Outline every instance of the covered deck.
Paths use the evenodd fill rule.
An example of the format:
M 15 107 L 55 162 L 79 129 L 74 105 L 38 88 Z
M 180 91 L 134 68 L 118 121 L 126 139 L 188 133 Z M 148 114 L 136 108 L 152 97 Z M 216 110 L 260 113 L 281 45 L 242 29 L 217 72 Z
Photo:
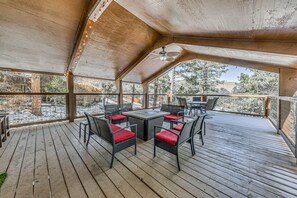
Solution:
M 202 147 L 198 135 L 195 141 L 196 147 L 196 155 L 192 156 L 188 145 L 183 146 L 180 151 L 181 172 L 177 171 L 175 156 L 158 148 L 157 157 L 153 159 L 153 140 L 145 142 L 138 140 L 138 153 L 135 157 L 133 147 L 116 154 L 114 168 L 109 169 L 109 162 L 111 157 L 109 145 L 96 136 L 92 136 L 88 149 L 83 142 L 83 138 L 79 138 L 78 123 L 61 122 L 17 128 L 11 130 L 12 136 L 0 150 L 0 172 L 7 172 L 9 176 L 1 188 L 0 197 L 87 197 L 270 197 L 297 197 L 297 174 L 296 159 L 282 138 L 268 120 L 264 118 L 221 113 L 212 113 L 212 118 L 206 121 L 205 145 Z

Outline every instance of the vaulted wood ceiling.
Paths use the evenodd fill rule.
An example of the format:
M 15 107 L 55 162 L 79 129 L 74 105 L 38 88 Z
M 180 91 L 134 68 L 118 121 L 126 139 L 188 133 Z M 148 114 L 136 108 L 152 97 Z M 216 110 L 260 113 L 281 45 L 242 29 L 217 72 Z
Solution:
M 86 76 L 109 79 L 121 79 L 134 82 L 144 82 L 161 73 L 181 61 L 197 58 L 248 67 L 252 67 L 269 71 L 276 71 L 280 67 L 297 68 L 297 0 L 292 0 L 161 0 L 143 0 L 139 1 L 127 0 L 112 1 L 97 21 L 93 25 L 92 32 L 75 66 L 69 67 L 69 63 L 73 63 L 72 59 L 75 46 L 78 42 L 80 30 L 90 4 L 93 5 L 96 0 L 25 0 L 0 0 L 0 67 L 25 70 L 60 73 L 64 73 L 66 68 L 73 68 L 75 75 Z M 167 46 L 166 51 L 177 51 L 181 52 L 174 62 L 162 62 L 157 58 L 162 46 Z

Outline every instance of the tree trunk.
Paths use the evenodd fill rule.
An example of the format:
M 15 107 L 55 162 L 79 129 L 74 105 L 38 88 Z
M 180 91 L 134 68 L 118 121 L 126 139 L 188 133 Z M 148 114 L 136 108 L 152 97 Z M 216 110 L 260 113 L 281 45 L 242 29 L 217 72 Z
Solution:
M 157 97 L 158 89 L 158 81 L 157 79 L 154 83 L 154 94 L 153 103 L 153 107 L 156 107 L 157 101 L 158 95 Z
M 41 109 L 41 96 L 34 95 L 33 97 L 32 104 L 32 114 L 37 115 L 37 116 L 42 114 Z M 38 74 L 32 74 L 31 84 L 32 92 L 35 93 L 40 93 L 40 75 Z

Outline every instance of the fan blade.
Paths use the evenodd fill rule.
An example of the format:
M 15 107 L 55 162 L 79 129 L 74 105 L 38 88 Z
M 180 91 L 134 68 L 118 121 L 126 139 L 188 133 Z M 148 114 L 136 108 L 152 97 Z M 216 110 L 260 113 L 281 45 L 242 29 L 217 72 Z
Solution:
M 175 57 L 179 55 L 181 53 L 177 52 L 168 52 L 166 55 L 169 57 Z

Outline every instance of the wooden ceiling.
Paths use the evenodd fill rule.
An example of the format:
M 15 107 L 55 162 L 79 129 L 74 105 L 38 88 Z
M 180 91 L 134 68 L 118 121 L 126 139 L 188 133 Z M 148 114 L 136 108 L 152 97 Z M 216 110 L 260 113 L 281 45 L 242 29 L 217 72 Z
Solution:
M 229 38 L 234 38 L 273 39 L 297 39 L 296 29 L 297 19 L 297 0 L 142 0 L 137 2 L 129 0 L 117 0 L 117 2 L 143 21 L 162 34 L 169 35 L 180 35 Z
M 134 60 L 138 59 L 141 53 L 142 53 L 152 46 L 159 36 L 157 32 L 115 2 L 113 1 L 101 16 L 98 21 L 94 24 L 94 28 L 87 45 L 82 55 L 78 65 L 74 73 L 76 75 L 89 76 L 110 79 L 115 79 L 118 74 Z
M 59 73 L 64 73 L 64 69 L 72 50 L 76 32 L 85 6 L 86 6 L 87 1 L 83 0 L 64 0 L 60 1 L 54 0 L 0 0 L 0 67 L 5 68 L 26 70 Z
M 0 67 L 25 70 L 62 73 L 72 67 L 75 75 L 111 79 L 117 79 L 134 82 L 145 82 L 181 61 L 197 58 L 248 67 L 252 67 L 269 71 L 277 71 L 277 68 L 284 67 L 297 68 L 297 0 L 143 0 L 139 1 L 127 0 L 120 0 L 112 1 L 96 22 L 92 23 L 92 30 L 78 59 L 75 51 L 77 43 L 81 43 L 78 35 L 82 27 L 82 22 L 86 20 L 86 11 L 96 0 L 0 0 Z M 180 51 L 180 55 L 172 62 L 161 62 L 157 55 L 163 46 L 167 46 L 166 51 Z M 75 67 L 70 65 L 73 61 L 75 56 Z

